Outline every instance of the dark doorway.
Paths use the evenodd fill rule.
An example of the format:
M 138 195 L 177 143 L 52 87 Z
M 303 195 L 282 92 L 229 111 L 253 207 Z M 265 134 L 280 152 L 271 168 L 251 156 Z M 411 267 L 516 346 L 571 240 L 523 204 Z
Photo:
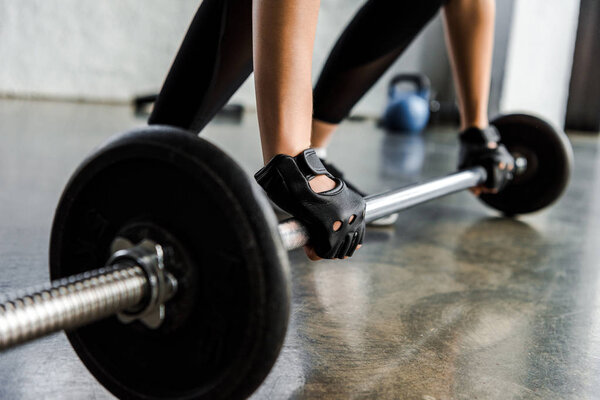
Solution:
M 566 129 L 600 132 L 600 0 L 581 0 L 579 22 L 571 78 L 565 126 Z

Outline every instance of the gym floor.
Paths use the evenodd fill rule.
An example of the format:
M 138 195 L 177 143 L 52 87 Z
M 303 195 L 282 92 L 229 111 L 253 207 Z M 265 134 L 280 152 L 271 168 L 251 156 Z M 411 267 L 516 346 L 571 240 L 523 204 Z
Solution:
M 286 344 L 271 374 L 253 397 L 259 399 L 308 398 L 479 399 L 578 399 L 595 397 L 600 386 L 600 176 L 600 143 L 596 137 L 570 134 L 575 151 L 575 166 L 571 184 L 565 196 L 554 206 L 542 212 L 517 219 L 502 218 L 465 191 L 403 212 L 394 227 L 368 230 L 365 246 L 349 261 L 308 262 L 301 251 L 292 252 L 293 304 Z M 0 294 L 47 281 L 47 248 L 53 211 L 65 182 L 87 152 L 113 134 L 144 123 L 128 107 L 0 100 L 0 130 L 3 142 L 0 154 Z M 452 171 L 458 151 L 452 129 L 434 129 L 421 136 L 387 136 L 370 122 L 345 122 L 331 147 L 329 159 L 345 170 L 349 179 L 367 191 L 376 192 Z M 109 399 L 114 398 L 83 368 L 62 332 L 0 355 L 0 399 Z M 208 127 L 204 136 L 232 154 L 251 174 L 261 165 L 256 117 L 248 113 L 241 124 L 218 121 Z

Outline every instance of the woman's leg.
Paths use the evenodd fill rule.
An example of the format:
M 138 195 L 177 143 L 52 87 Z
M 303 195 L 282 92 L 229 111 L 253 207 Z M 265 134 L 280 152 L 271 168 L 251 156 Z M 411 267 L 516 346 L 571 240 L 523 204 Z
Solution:
M 489 130 L 488 112 L 488 105 L 492 63 L 495 10 L 495 0 L 451 0 L 444 8 L 444 17 L 447 45 L 449 52 L 455 85 L 458 95 L 461 120 L 461 131 L 474 130 Z M 504 147 L 496 142 L 491 142 L 486 145 L 490 150 L 497 152 L 498 165 L 492 170 L 488 171 L 488 175 L 498 176 L 498 182 L 505 182 L 507 176 L 513 168 L 513 160 Z M 481 193 L 495 193 L 504 185 L 498 183 L 497 187 L 491 188 L 484 185 L 471 190 L 477 195 Z
M 175 126 L 199 132 L 226 103 L 233 94 L 252 72 L 252 0 L 204 0 L 194 18 L 161 90 L 149 120 L 149 124 L 163 124 Z
M 312 112 L 313 108 L 311 78 L 312 57 L 320 0 L 254 0 L 253 13 L 253 51 L 255 74 L 257 108 L 264 162 L 269 164 L 259 172 L 257 179 L 274 200 L 278 198 L 288 206 L 278 204 L 285 209 L 305 210 L 313 216 L 307 219 L 325 221 L 327 234 L 318 245 L 328 247 L 326 254 L 333 248 L 336 258 L 344 258 L 352 255 L 355 249 L 359 247 L 364 233 L 364 200 L 341 183 L 332 180 L 318 160 L 302 158 L 302 164 L 291 167 L 289 158 L 281 155 L 302 157 L 310 146 Z M 337 189 L 322 197 L 306 196 L 305 181 L 314 192 L 319 193 Z M 305 246 L 306 254 L 313 260 L 320 258 L 314 246 Z M 312 171 L 298 182 L 297 175 L 305 167 Z M 312 221 L 311 228 L 318 232 L 319 223 Z M 294 194 L 293 199 L 280 194 L 289 191 Z M 329 210 L 330 215 L 321 215 L 321 210 Z M 274 167 L 278 173 L 273 174 Z
M 495 9 L 495 0 L 451 0 L 444 8 L 444 17 L 447 46 L 449 51 L 454 80 L 458 95 L 461 120 L 461 130 L 471 127 L 484 128 L 488 126 L 488 104 L 492 61 Z
M 404 51 L 422 29 L 436 14 L 445 1 L 441 0 L 405 1 L 369 0 L 358 12 L 337 41 L 324 67 L 314 90 L 314 118 L 311 144 L 315 147 L 322 147 L 326 145 L 336 127 L 349 113 L 353 107 Z
M 257 108 L 263 153 L 265 163 L 278 154 L 285 154 L 295 156 L 310 146 L 310 138 L 312 107 L 311 71 L 313 50 L 320 0 L 255 0 L 253 15 L 254 60 Z

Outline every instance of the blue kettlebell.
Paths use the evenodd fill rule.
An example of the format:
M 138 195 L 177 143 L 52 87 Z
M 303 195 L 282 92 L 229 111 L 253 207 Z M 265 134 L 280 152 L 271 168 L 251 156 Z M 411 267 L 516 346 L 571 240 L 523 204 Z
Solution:
M 419 74 L 398 74 L 390 82 L 388 92 L 388 103 L 383 118 L 383 123 L 385 127 L 392 131 L 401 132 L 419 132 L 423 130 L 427 124 L 430 112 L 429 108 L 430 86 L 430 81 L 425 75 Z M 405 82 L 414 84 L 414 89 L 410 90 L 399 90 L 398 85 Z

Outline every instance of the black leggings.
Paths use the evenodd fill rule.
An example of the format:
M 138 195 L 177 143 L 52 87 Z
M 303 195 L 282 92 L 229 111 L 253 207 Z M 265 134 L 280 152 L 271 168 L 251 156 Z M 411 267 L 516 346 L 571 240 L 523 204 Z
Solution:
M 199 132 L 206 126 L 252 72 L 252 0 L 204 0 L 197 11 L 159 95 L 149 120 L 149 124 L 162 124 L 171 125 Z M 446 0 L 369 0 L 359 10 L 338 40 L 325 65 L 314 89 L 314 118 L 331 123 L 339 123 L 349 114 L 352 108 L 401 54 L 421 30 L 435 15 Z

